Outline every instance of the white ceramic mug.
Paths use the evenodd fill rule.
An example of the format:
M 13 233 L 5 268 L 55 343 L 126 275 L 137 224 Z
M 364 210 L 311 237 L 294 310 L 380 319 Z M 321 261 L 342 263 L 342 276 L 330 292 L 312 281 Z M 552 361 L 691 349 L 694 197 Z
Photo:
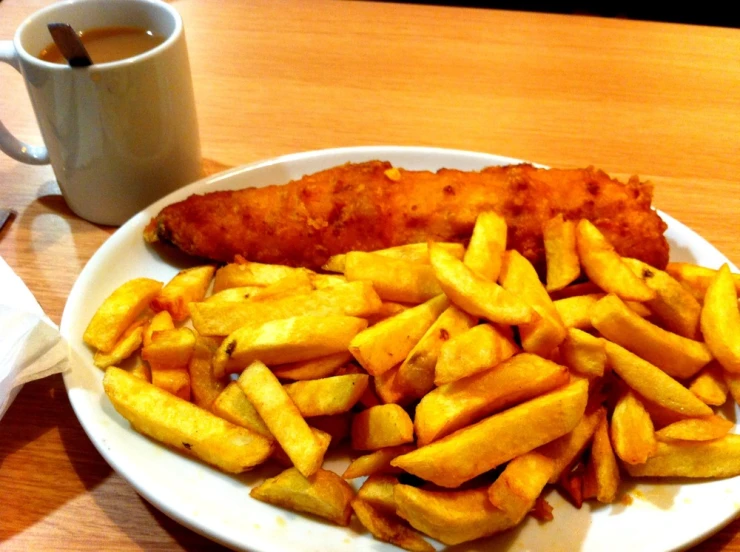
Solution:
M 194 98 L 182 19 L 173 7 L 157 0 L 67 0 L 38 11 L 21 24 L 12 41 L 0 41 L 0 59 L 16 68 L 24 78 L 45 146 L 32 146 L 19 141 L 0 122 L 0 149 L 21 162 L 33 164 L 51 163 L 67 204 L 78 216 L 99 224 L 118 225 L 160 197 L 200 177 L 200 148 Z M 52 42 L 47 23 L 69 23 L 77 32 L 99 27 L 122 26 L 145 28 L 166 38 L 163 43 L 139 55 L 118 61 L 77 68 L 43 61 L 36 56 Z

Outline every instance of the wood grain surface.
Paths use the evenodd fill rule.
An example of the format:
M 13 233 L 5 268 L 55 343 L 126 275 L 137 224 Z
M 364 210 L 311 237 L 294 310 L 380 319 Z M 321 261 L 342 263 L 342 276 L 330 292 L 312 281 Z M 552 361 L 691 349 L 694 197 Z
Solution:
M 736 263 L 740 263 L 737 216 L 740 212 L 740 30 L 583 17 L 364 2 L 197 0 L 178 0 L 173 3 L 183 16 L 188 40 L 204 156 L 210 159 L 208 171 L 303 150 L 368 144 L 427 145 L 491 152 L 560 167 L 597 166 L 621 178 L 635 173 L 656 183 L 655 205 L 698 231 Z M 0 424 L 0 550 L 211 549 L 218 546 L 184 528 L 149 506 L 105 463 L 88 440 L 72 411 L 60 376 L 26 385 Z M 0 205 L 18 213 L 0 233 L 0 254 L 27 284 L 51 318 L 58 323 L 68 294 L 83 265 L 114 230 L 77 219 L 65 205 L 50 167 L 29 167 L 0 155 Z M 8 65 L 0 66 L 0 119 L 22 139 L 39 143 L 38 129 L 21 79 Z M 0 4 L 0 38 L 10 38 L 23 19 L 48 2 L 43 0 L 3 0 Z M 740 520 L 695 548 L 704 551 L 740 551 Z

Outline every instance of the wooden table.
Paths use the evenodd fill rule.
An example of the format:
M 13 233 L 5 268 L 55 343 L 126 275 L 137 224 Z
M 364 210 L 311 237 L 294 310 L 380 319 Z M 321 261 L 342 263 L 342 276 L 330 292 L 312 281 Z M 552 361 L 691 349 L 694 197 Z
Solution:
M 525 13 L 354 2 L 243 2 L 236 0 L 180 0 L 173 3 L 185 18 L 204 155 L 232 166 L 297 151 L 366 144 L 430 145 L 492 152 L 561 167 L 598 166 L 615 175 L 638 174 L 656 183 L 656 205 L 698 231 L 736 263 L 740 263 L 737 216 L 740 212 L 740 56 L 740 30 Z M 26 385 L 0 424 L 0 549 L 198 549 L 216 546 L 175 523 L 146 503 L 105 463 L 88 440 L 71 409 L 60 376 Z M 28 167 L 0 155 L 0 207 L 14 208 L 18 215 L 0 234 L 0 254 L 21 276 L 52 319 L 58 323 L 68 294 L 81 268 L 113 230 L 78 220 L 66 207 L 49 167 Z M 8 66 L 0 66 L 0 118 L 22 139 L 38 143 L 39 133 L 21 80 Z M 0 5 L 0 37 L 10 38 L 18 24 L 46 0 L 4 0 Z M 740 550 L 740 520 L 697 548 L 701 550 Z

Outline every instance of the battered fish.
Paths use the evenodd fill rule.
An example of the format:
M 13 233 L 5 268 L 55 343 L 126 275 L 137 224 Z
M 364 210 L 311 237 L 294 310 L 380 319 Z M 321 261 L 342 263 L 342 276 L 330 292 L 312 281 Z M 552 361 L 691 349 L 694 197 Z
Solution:
M 148 225 L 144 235 L 149 242 L 168 242 L 193 255 L 230 263 L 238 254 L 252 261 L 318 269 L 330 256 L 352 250 L 372 250 L 428 240 L 467 242 L 479 212 L 492 210 L 504 216 L 509 226 L 508 248 L 518 250 L 540 269 L 544 266 L 542 224 L 560 212 L 567 219 L 589 218 L 606 236 L 622 256 L 634 257 L 661 269 L 668 263 L 669 247 L 663 234 L 667 226 L 651 207 L 652 186 L 633 177 L 625 185 L 592 168 L 573 170 L 539 169 L 527 164 L 487 168 L 477 173 L 443 168 L 436 172 L 393 169 L 389 162 L 373 161 L 334 167 L 283 185 L 195 195 L 163 209 Z

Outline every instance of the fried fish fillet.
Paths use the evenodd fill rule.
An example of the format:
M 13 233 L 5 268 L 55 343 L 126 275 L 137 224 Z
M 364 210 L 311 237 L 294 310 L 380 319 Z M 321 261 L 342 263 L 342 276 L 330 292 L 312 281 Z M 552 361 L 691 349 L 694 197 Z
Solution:
M 661 269 L 668 263 L 669 249 L 664 234 L 667 226 L 651 207 L 652 186 L 633 177 L 624 184 L 593 168 L 571 170 L 539 169 L 527 164 L 487 168 L 478 172 L 444 169 L 435 172 L 394 169 L 389 162 L 371 161 L 339 166 L 312 174 L 284 185 L 194 195 L 164 208 L 148 225 L 144 235 L 148 242 L 165 241 L 192 255 L 231 263 L 237 254 L 257 262 L 319 268 L 332 255 L 354 250 L 368 251 L 427 240 L 467 242 L 479 212 L 492 210 L 506 218 L 509 228 L 507 248 L 516 249 L 541 269 L 544 265 L 543 223 L 560 212 L 567 219 L 588 218 L 603 232 L 621 255 L 636 258 Z

